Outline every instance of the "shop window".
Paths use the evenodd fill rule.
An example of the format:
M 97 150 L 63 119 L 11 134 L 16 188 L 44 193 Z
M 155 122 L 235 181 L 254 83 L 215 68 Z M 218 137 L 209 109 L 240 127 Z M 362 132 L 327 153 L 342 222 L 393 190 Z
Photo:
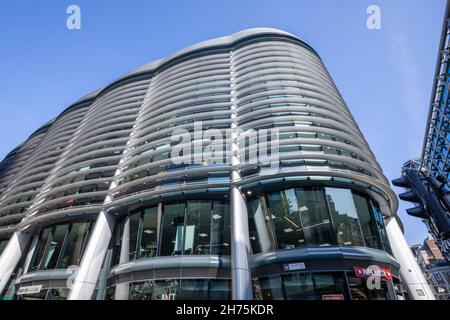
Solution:
M 308 273 L 297 273 L 293 274 L 283 275 L 282 278 L 285 295 L 287 300 L 318 300 L 318 296 L 314 289 L 314 285 L 312 276 Z
M 208 279 L 203 280 L 189 279 L 183 279 L 181 281 L 180 300 L 208 300 Z

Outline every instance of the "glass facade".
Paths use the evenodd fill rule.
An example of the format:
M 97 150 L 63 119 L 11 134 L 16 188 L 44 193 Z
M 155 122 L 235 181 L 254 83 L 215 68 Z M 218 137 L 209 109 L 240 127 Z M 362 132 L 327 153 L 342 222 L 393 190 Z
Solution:
M 133 282 L 129 284 L 130 288 L 129 293 L 128 300 L 213 300 L 231 300 L 231 280 L 227 279 L 165 279 L 163 280 L 153 280 L 137 282 Z M 114 300 L 115 285 L 107 289 L 107 299 Z
M 71 266 L 79 266 L 84 249 L 87 244 L 91 230 L 94 224 L 94 221 L 84 221 L 58 225 L 44 228 L 40 232 L 38 240 L 34 249 L 34 253 L 29 268 L 29 272 L 42 270 L 65 269 Z
M 208 200 L 188 200 L 179 202 L 163 203 L 135 211 L 123 218 L 116 228 L 114 243 L 114 253 L 113 264 L 119 264 L 123 238 L 125 230 L 124 224 L 129 222 L 129 236 L 124 238 L 129 239 L 129 261 L 160 256 L 195 255 L 230 255 L 230 227 L 229 206 L 227 202 Z
M 250 240 L 254 254 L 279 249 L 289 249 L 312 246 L 360 246 L 383 250 L 390 252 L 390 248 L 385 233 L 383 220 L 380 219 L 378 205 L 367 196 L 353 190 L 337 188 L 309 187 L 311 188 L 294 188 L 267 193 L 248 200 Z
M 254 300 L 350 300 L 391 300 L 385 279 L 381 281 L 379 288 L 369 289 L 368 288 L 366 279 L 356 278 L 352 273 L 338 272 L 319 272 L 315 273 L 307 272 L 300 272 L 266 277 L 253 278 L 253 282 Z

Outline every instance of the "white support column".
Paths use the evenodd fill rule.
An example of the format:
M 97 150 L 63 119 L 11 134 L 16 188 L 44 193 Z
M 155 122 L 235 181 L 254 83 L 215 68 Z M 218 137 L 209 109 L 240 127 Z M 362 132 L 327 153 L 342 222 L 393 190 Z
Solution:
M 16 231 L 12 236 L 0 257 L 0 293 L 3 291 L 16 267 L 23 255 L 26 254 L 26 250 L 31 238 L 31 235 L 24 232 Z
M 394 257 L 397 259 L 401 266 L 400 273 L 405 286 L 412 299 L 417 300 L 435 300 L 434 294 L 431 288 L 425 278 L 411 251 L 409 246 L 404 237 L 399 225 L 395 218 L 390 218 L 386 223 L 386 230 Z
M 131 218 L 127 217 L 124 226 L 123 235 L 121 245 L 119 264 L 123 264 L 129 262 L 129 256 L 130 240 L 129 242 L 130 234 L 130 219 Z M 129 283 L 121 283 L 116 285 L 115 300 L 128 300 L 129 296 Z
M 77 272 L 69 295 L 67 300 L 90 300 L 95 289 L 97 282 L 110 241 L 113 234 L 116 220 L 116 217 L 102 210 L 99 215 L 96 222 L 95 227 L 91 236 L 87 247 Z
M 246 202 L 241 192 L 238 187 L 233 186 L 231 189 L 231 204 L 232 242 L 232 300 L 253 300 L 253 295 L 251 269 L 249 258 L 250 254 L 248 218 Z
M 231 135 L 230 162 L 233 167 L 231 174 L 232 185 L 230 189 L 231 221 L 232 230 L 231 238 L 232 290 L 232 300 L 253 300 L 253 294 L 251 270 L 250 259 L 250 246 L 248 222 L 248 215 L 246 201 L 239 187 L 235 184 L 241 180 L 240 170 L 236 168 L 240 163 L 239 154 L 239 131 L 237 118 L 238 114 L 237 109 L 237 94 L 235 90 L 235 81 L 233 67 L 233 53 L 231 53 L 231 80 L 231 127 L 232 131 Z

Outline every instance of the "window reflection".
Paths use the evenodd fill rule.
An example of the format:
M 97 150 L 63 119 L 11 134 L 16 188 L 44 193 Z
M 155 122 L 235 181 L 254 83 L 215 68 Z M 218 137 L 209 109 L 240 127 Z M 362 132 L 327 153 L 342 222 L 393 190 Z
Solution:
M 338 242 L 340 245 L 349 246 L 364 246 L 364 243 L 356 209 L 353 200 L 351 190 L 332 188 L 326 188 L 326 195 L 331 215 L 333 218 L 337 236 Z
M 130 232 L 125 235 L 125 239 L 129 239 L 129 261 L 160 256 L 193 255 L 205 255 L 209 254 L 220 255 L 229 255 L 231 250 L 230 239 L 230 221 L 229 206 L 226 202 L 203 200 L 189 200 L 184 202 L 168 203 L 163 203 L 134 212 L 120 220 L 116 226 L 115 235 L 111 244 L 113 248 L 113 265 L 119 264 L 120 260 L 122 241 L 125 232 Z
M 154 282 L 153 287 L 153 300 L 178 300 L 179 298 L 179 280 L 158 280 Z
M 272 220 L 274 227 L 279 249 L 293 249 L 293 248 L 306 245 L 305 243 L 302 226 L 299 217 L 298 205 L 295 197 L 295 193 L 293 189 L 268 194 L 268 204 Z
M 312 246 L 323 246 L 335 243 L 331 222 L 322 191 L 320 188 L 314 188 L 312 189 L 296 189 L 298 203 L 300 215 L 307 245 Z
M 89 239 L 90 232 L 93 222 L 89 221 L 85 222 L 76 222 L 69 224 L 63 224 L 53 227 L 49 227 L 42 229 L 35 247 L 32 259 L 30 264 L 29 271 L 60 269 L 65 269 L 71 266 L 77 266 L 81 261 L 81 257 Z
M 165 206 L 163 215 L 162 220 L 162 227 L 161 225 L 162 233 L 160 253 L 161 256 L 179 255 L 182 253 L 183 243 L 184 221 L 185 212 L 184 211 L 184 203 L 180 204 L 171 204 Z
M 383 217 L 376 203 L 371 201 L 369 197 L 349 189 L 310 187 L 308 188 L 295 188 L 269 193 L 247 200 L 250 243 L 254 254 L 270 251 L 276 249 L 291 249 L 306 246 L 365 246 L 390 252 L 389 242 L 384 227 Z
M 156 256 L 157 250 L 158 228 L 158 207 L 147 208 L 144 212 L 142 236 L 139 258 L 147 258 Z
M 208 279 L 203 280 L 189 279 L 185 279 L 187 280 L 182 280 L 181 284 L 180 299 L 183 300 L 208 300 Z
M 231 279 L 166 279 L 164 280 L 152 280 L 129 283 L 129 300 L 215 300 L 231 300 Z M 115 300 L 115 296 L 116 286 L 112 286 L 106 289 L 105 300 Z

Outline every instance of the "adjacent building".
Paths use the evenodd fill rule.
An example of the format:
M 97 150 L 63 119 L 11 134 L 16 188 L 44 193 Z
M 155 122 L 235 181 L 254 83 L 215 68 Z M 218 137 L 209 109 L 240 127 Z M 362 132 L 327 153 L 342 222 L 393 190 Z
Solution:
M 450 239 L 448 241 L 450 225 L 450 198 L 449 194 L 450 180 L 450 102 L 449 98 L 450 70 L 450 2 L 447 4 L 441 36 L 431 98 L 421 158 L 406 162 L 402 169 L 402 178 L 398 180 L 401 186 L 407 187 L 410 192 L 404 194 L 406 200 L 420 204 L 408 212 L 412 215 L 421 218 L 436 241 L 445 259 L 450 262 Z M 413 170 L 419 173 L 416 180 L 419 184 L 410 183 L 404 184 L 404 179 L 407 175 L 407 170 Z M 436 198 L 433 205 L 427 194 L 431 193 Z M 448 186 L 436 188 L 441 183 Z M 410 191 L 417 192 L 414 196 Z M 438 180 L 432 181 L 435 176 Z M 425 206 L 429 209 L 424 210 Z
M 101 89 L 82 98 L 37 131 L 24 143 L 9 154 L 0 166 L 0 291 L 8 299 L 132 299 L 136 300 L 187 299 L 403 299 L 404 290 L 413 299 L 434 299 L 408 247 L 396 216 L 397 198 L 317 52 L 294 35 L 275 29 L 260 28 L 247 30 L 194 45 L 164 59 L 142 66 Z
M 429 236 L 423 243 L 422 245 L 413 245 L 411 248 L 430 285 L 433 289 L 436 297 L 440 300 L 450 300 L 450 264 L 445 259 L 432 236 Z

